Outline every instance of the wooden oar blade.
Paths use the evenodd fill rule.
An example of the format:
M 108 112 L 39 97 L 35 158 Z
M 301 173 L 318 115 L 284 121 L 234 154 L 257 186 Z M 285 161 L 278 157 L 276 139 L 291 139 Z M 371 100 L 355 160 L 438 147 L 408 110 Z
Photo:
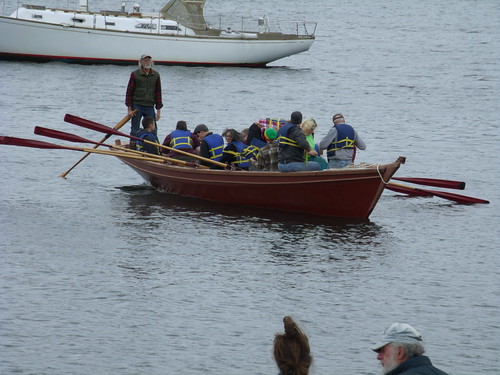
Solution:
M 385 187 L 391 190 L 401 192 L 412 195 L 411 191 L 415 193 L 419 192 L 423 193 L 454 201 L 458 203 L 465 204 L 473 204 L 480 203 L 485 204 L 489 203 L 489 201 L 477 198 L 451 193 L 439 191 L 423 189 L 413 187 L 390 182 Z
M 127 135 L 110 127 L 76 116 L 70 114 L 66 114 L 63 121 L 73 124 L 93 130 L 104 133 L 109 134 L 113 134 L 127 137 L 131 137 Z
M 445 192 L 430 190 L 424 190 L 428 192 L 429 192 L 435 196 L 454 201 L 458 203 L 465 204 L 489 204 L 490 202 L 486 200 L 472 197 L 468 196 Z
M 16 146 L 36 148 L 47 149 L 69 149 L 68 147 L 54 144 L 46 142 L 21 138 L 5 136 L 0 136 L 0 144 Z
M 415 184 L 431 186 L 437 187 L 454 189 L 463 190 L 465 189 L 465 182 L 460 181 L 448 180 L 439 179 L 423 178 L 397 177 L 392 177 L 392 179 L 402 181 L 413 183 Z
M 85 143 L 91 143 L 96 144 L 98 143 L 73 134 L 55 130 L 38 126 L 34 127 L 34 133 L 38 135 L 46 136 L 47 137 L 59 139 L 72 142 Z

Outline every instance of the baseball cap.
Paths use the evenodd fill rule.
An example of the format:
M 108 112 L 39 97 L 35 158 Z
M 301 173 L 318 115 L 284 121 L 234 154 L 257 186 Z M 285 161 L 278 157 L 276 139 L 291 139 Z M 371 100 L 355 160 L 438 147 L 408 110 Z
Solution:
M 332 118 L 333 123 L 334 122 L 339 119 L 344 119 L 344 116 L 340 113 L 335 114 Z
M 290 119 L 291 123 L 297 125 L 302 123 L 302 114 L 300 111 L 296 111 L 291 114 L 291 118 Z
M 147 54 L 142 54 L 140 58 L 142 60 L 146 58 L 151 58 L 151 55 Z
M 377 352 L 390 343 L 417 343 L 422 342 L 422 337 L 420 333 L 414 328 L 408 324 L 404 323 L 396 322 L 390 325 L 384 332 L 381 341 L 371 348 L 373 351 Z

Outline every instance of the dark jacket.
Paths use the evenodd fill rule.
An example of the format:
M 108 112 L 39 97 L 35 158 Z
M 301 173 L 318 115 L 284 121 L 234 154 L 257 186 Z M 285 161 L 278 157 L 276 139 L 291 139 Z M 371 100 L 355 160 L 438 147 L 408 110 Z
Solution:
M 398 367 L 391 371 L 386 374 L 387 375 L 447 375 L 446 373 L 434 367 L 428 357 L 422 355 L 420 356 L 413 357 L 402 363 Z
M 304 151 L 310 151 L 310 146 L 302 130 L 298 125 L 288 126 L 290 124 L 285 124 L 278 133 L 279 153 L 279 163 L 304 162 Z
M 254 144 L 260 148 L 261 147 L 265 146 L 267 143 L 263 137 L 262 134 L 262 130 L 258 124 L 254 123 L 249 127 L 249 129 L 246 144 L 250 145 L 254 139 L 255 139 L 261 142 L 263 144 L 260 146 L 258 146 L 258 143 L 252 143 Z

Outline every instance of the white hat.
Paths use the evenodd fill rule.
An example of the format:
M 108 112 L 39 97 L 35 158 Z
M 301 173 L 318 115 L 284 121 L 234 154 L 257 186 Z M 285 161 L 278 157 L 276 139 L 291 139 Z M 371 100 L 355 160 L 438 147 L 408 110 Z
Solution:
M 384 331 L 382 339 L 378 344 L 372 347 L 372 350 L 376 352 L 381 351 L 379 350 L 390 343 L 417 343 L 422 342 L 422 337 L 420 333 L 415 329 L 411 326 L 405 323 L 396 322 L 392 324 Z
M 148 54 L 142 54 L 140 58 L 140 60 L 142 60 L 146 58 L 150 58 L 152 57 Z

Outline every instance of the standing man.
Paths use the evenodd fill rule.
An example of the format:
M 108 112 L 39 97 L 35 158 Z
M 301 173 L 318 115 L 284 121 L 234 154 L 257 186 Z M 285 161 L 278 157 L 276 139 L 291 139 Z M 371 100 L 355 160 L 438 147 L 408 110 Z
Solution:
M 392 324 L 384 331 L 382 339 L 372 350 L 378 353 L 377 358 L 380 362 L 382 366 L 382 373 L 386 375 L 447 375 L 446 373 L 434 367 L 428 357 L 423 355 L 425 351 L 422 341 L 422 336 L 418 331 L 408 324 L 396 322 Z
M 358 135 L 351 125 L 346 124 L 344 117 L 341 113 L 336 113 L 332 119 L 334 125 L 327 134 L 321 141 L 319 145 L 321 152 L 326 149 L 327 150 L 328 166 L 329 169 L 342 168 L 348 165 L 354 161 L 356 147 L 362 150 L 366 150 L 366 144 Z
M 278 167 L 280 172 L 313 171 L 317 171 L 321 169 L 318 163 L 313 161 L 305 162 L 304 154 L 306 153 L 313 156 L 317 156 L 318 154 L 309 144 L 300 126 L 302 122 L 302 112 L 296 111 L 291 114 L 290 122 L 286 122 L 280 129 L 278 132 L 279 158 Z
M 162 99 L 160 74 L 152 69 L 154 62 L 149 54 L 143 54 L 138 62 L 139 68 L 131 73 L 127 88 L 125 103 L 128 109 L 128 114 L 132 116 L 131 125 L 131 135 L 137 137 L 140 130 L 141 117 L 149 117 L 155 119 L 157 122 L 160 118 L 160 111 L 163 106 Z M 132 111 L 137 109 L 137 113 L 133 116 Z M 157 133 L 157 129 L 155 125 L 155 134 Z

